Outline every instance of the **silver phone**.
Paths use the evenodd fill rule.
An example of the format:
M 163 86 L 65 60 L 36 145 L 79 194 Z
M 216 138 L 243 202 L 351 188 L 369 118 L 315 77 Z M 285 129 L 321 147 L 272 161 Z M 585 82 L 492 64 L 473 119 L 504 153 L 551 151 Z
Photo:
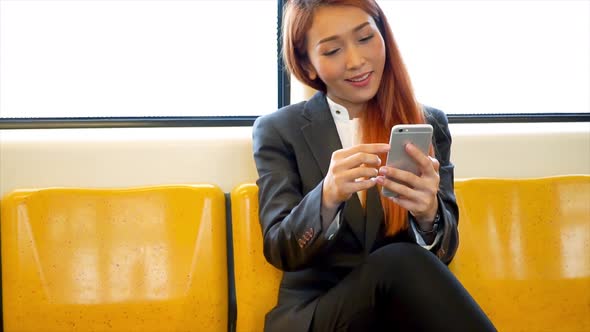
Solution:
M 421 150 L 424 154 L 428 155 L 429 148 L 431 143 L 433 128 L 430 124 L 404 124 L 402 125 L 395 125 L 392 129 L 390 139 L 390 149 L 387 156 L 386 165 L 407 171 L 418 175 L 418 166 L 412 157 L 411 157 L 406 153 L 405 148 L 406 144 L 411 143 Z M 387 197 L 396 197 L 397 193 L 391 191 L 383 187 L 382 194 Z M 391 179 L 390 180 L 400 183 L 402 182 Z

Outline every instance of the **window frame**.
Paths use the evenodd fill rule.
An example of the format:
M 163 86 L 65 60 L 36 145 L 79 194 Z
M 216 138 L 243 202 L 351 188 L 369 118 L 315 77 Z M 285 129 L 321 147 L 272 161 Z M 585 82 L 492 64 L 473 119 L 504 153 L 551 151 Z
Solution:
M 0 130 L 19 129 L 56 129 L 79 128 L 138 128 L 161 127 L 243 127 L 252 126 L 254 122 L 259 116 L 243 116 L 197 117 L 114 117 L 106 118 L 102 117 L 66 118 L 0 118 Z M 555 122 L 590 122 L 590 113 L 566 113 L 544 114 L 539 113 L 527 114 L 453 114 L 447 115 L 449 123 L 456 124 L 501 123 L 532 123 Z

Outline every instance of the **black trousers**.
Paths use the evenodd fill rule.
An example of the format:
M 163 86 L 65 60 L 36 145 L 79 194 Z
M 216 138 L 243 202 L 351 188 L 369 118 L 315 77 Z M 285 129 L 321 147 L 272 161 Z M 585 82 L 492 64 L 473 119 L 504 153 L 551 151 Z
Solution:
M 365 262 L 350 273 L 337 285 L 320 297 L 311 327 L 313 332 L 343 331 L 474 331 L 480 332 L 496 330 L 492 323 L 474 300 L 446 266 L 432 253 L 414 244 L 404 243 L 393 243 L 380 248 L 368 256 Z

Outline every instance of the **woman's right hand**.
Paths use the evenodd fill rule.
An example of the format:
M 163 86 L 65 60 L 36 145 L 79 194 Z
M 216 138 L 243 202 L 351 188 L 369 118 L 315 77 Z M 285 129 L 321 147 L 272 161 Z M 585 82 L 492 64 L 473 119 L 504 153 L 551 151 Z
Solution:
M 361 144 L 348 148 L 335 151 L 332 155 L 327 175 L 324 180 L 322 195 L 322 206 L 329 211 L 335 211 L 341 203 L 347 200 L 355 193 L 359 191 L 366 190 L 376 185 L 376 182 L 370 178 L 378 176 L 378 170 L 381 165 L 381 160 L 378 155 L 389 152 L 389 144 L 376 144 Z

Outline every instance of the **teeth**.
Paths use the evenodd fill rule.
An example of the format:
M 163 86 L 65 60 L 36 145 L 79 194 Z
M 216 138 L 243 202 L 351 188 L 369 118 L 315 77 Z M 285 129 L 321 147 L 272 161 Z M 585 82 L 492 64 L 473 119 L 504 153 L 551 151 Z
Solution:
M 364 80 L 371 74 L 369 73 L 366 74 L 362 76 L 363 77 L 352 79 L 348 79 L 351 81 L 355 82 L 359 82 Z

